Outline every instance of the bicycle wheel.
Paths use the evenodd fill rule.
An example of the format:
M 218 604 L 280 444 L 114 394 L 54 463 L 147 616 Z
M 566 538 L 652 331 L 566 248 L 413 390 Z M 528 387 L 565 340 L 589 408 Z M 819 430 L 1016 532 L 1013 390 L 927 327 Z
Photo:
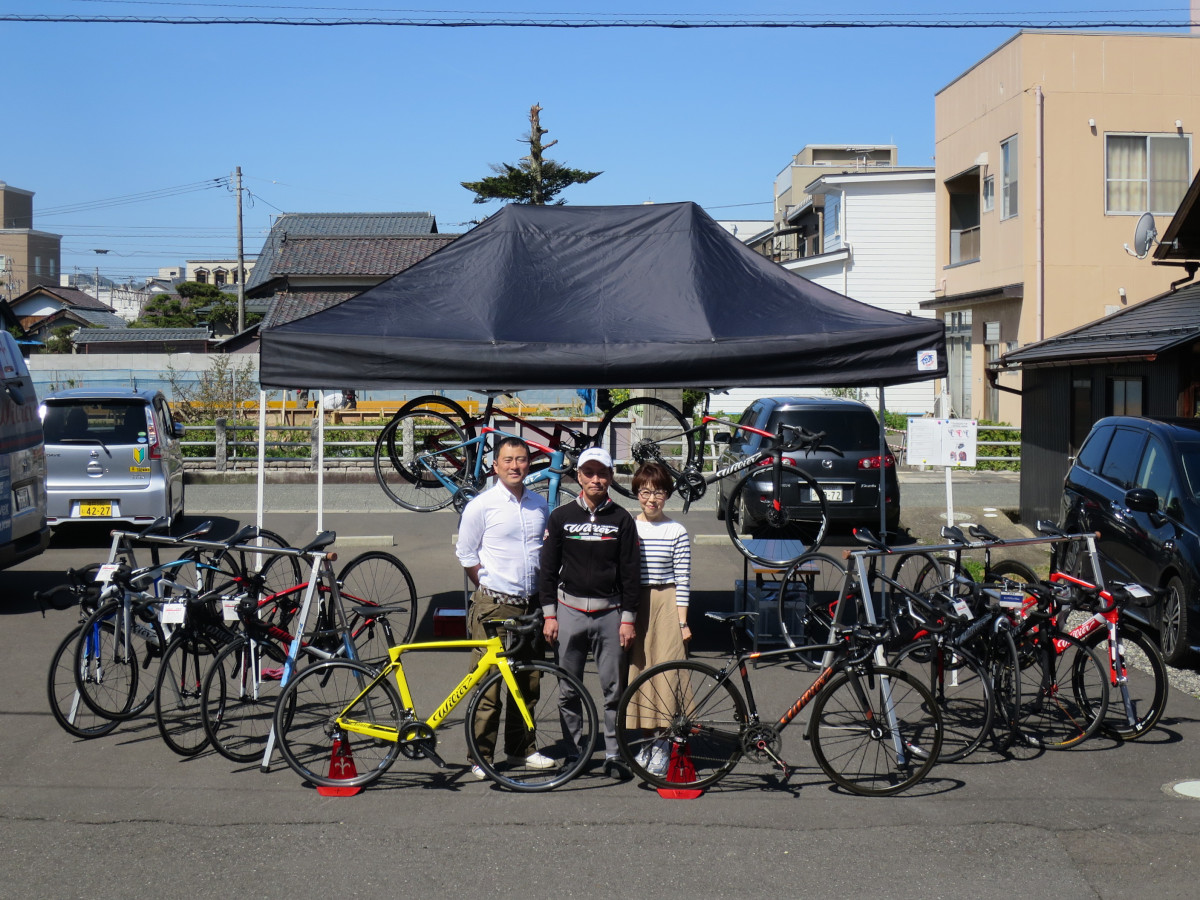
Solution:
M 380 551 L 371 551 L 359 555 L 346 564 L 336 578 L 345 604 L 353 643 L 360 661 L 380 665 L 386 662 L 389 647 L 409 642 L 415 627 L 417 607 L 417 593 L 412 576 L 400 560 L 392 554 Z M 355 606 L 376 606 L 384 608 L 380 616 L 372 616 L 351 608 Z
M 791 465 L 783 464 L 781 475 L 782 497 L 773 497 L 773 465 L 749 470 L 731 492 L 726 508 L 726 527 L 731 540 L 740 553 L 752 562 L 772 568 L 785 569 L 805 553 L 818 549 L 827 531 L 828 515 L 824 493 L 815 480 Z
M 418 410 L 434 412 L 450 420 L 470 439 L 476 437 L 475 422 L 460 403 L 447 397 L 436 395 L 422 395 L 408 401 L 401 406 L 392 421 L 412 413 Z
M 1165 710 L 1169 689 L 1166 666 L 1158 647 L 1150 637 L 1125 622 L 1120 627 L 1120 651 L 1114 669 L 1107 629 L 1100 628 L 1083 639 L 1086 646 L 1102 661 L 1109 659 L 1109 693 L 1107 714 L 1101 724 L 1101 731 L 1107 736 L 1123 740 L 1137 740 L 1154 728 Z M 1119 678 L 1124 673 L 1124 682 Z
M 301 583 L 305 577 L 299 557 L 255 553 L 252 549 L 222 552 L 221 558 L 224 562 L 218 568 L 226 583 L 239 584 L 241 575 L 257 573 L 263 577 L 263 594 L 269 595 Z M 260 529 L 257 537 L 241 546 L 287 549 L 291 546 L 282 536 L 265 529 Z M 217 584 L 206 582 L 206 590 L 214 590 Z
M 1020 735 L 1021 683 L 1019 657 L 1012 629 L 1004 618 L 993 624 L 990 631 L 983 635 L 975 646 L 987 669 L 991 685 L 994 709 L 991 732 L 995 748 L 1002 752 L 1008 749 Z
M 633 499 L 632 476 L 641 462 L 661 461 L 676 475 L 695 462 L 695 443 L 693 427 L 680 411 L 665 401 L 650 397 L 635 397 L 616 405 L 606 413 L 600 423 L 594 444 L 609 451 L 614 461 L 614 477 L 611 488 L 623 496 Z
M 148 608 L 141 613 L 131 613 L 132 626 L 126 629 L 121 601 L 109 601 L 101 606 L 82 626 L 74 660 L 74 675 L 83 700 L 92 711 L 103 717 L 118 720 L 130 719 L 147 709 L 153 701 L 154 674 L 148 679 L 151 686 L 141 699 L 136 698 L 142 671 L 153 658 L 160 658 L 167 640 L 154 612 Z
M 162 739 L 172 751 L 183 756 L 192 756 L 202 752 L 209 743 L 203 720 L 202 690 L 204 679 L 218 651 L 217 645 L 204 634 L 189 628 L 185 628 L 173 635 L 166 649 L 158 674 L 154 701 L 156 722 Z
M 789 568 L 779 584 L 777 611 L 782 636 L 790 648 L 830 642 L 830 629 L 836 605 L 846 586 L 847 570 L 830 556 L 819 553 L 805 553 Z M 796 658 L 813 667 L 820 667 L 825 653 L 824 649 L 797 653 Z
M 1014 559 L 1006 559 L 992 566 L 988 574 L 988 581 L 995 581 L 1006 580 L 1023 584 L 1039 584 L 1039 578 L 1032 568 L 1026 564 Z
M 630 684 L 618 702 L 617 739 L 622 756 L 635 775 L 651 785 L 666 788 L 704 788 L 716 783 L 734 767 L 742 755 L 742 735 L 748 721 L 745 703 L 738 691 L 713 668 L 696 661 L 674 661 L 651 667 Z M 657 742 L 665 742 L 669 753 L 669 764 L 665 772 L 650 771 L 642 751 Z M 646 729 L 645 722 L 658 722 L 658 728 Z M 640 724 L 636 729 L 629 727 L 631 717 Z
M 330 660 L 311 666 L 288 682 L 279 697 L 273 723 L 281 754 L 295 772 L 308 782 L 320 786 L 365 786 L 377 780 L 394 762 L 400 751 L 400 742 L 350 734 L 337 726 L 337 719 L 342 716 L 387 730 L 399 737 L 401 727 L 407 722 L 397 688 L 386 678 L 380 678 L 368 693 L 363 692 L 376 676 L 368 666 L 345 660 Z
M 70 734 L 78 738 L 89 739 L 108 734 L 118 726 L 119 721 L 98 715 L 84 703 L 75 679 L 74 668 L 77 644 L 81 630 L 77 625 L 60 643 L 52 656 L 47 682 L 47 691 L 51 711 L 57 723 Z
M 270 730 L 280 689 L 286 653 L 270 641 L 252 641 L 243 636 L 221 649 L 205 677 L 202 693 L 202 716 L 204 730 L 213 747 L 223 756 L 235 762 L 250 763 L 262 758 Z
M 1066 749 L 1077 745 L 1096 732 L 1105 716 L 1108 704 L 1108 676 L 1097 656 L 1077 639 L 1067 635 L 1039 631 L 1027 633 L 1018 643 L 1021 689 L 1018 723 L 1021 736 L 1033 746 L 1048 749 Z
M 991 732 L 994 712 L 990 677 L 984 665 L 966 650 L 948 648 L 936 640 L 922 639 L 901 649 L 890 662 L 893 667 L 908 673 L 928 689 L 937 705 L 943 721 L 943 738 L 937 762 L 954 762 L 964 759 L 977 749 Z
M 533 720 L 533 730 L 528 729 L 500 672 L 494 670 L 473 693 L 465 714 L 465 733 L 469 756 L 495 782 L 514 791 L 527 792 L 547 791 L 563 785 L 580 773 L 590 760 L 598 735 L 597 711 L 588 691 L 575 676 L 555 665 L 539 661 L 513 664 L 513 671 Z M 489 759 L 479 749 L 478 734 L 486 726 L 478 720 L 480 702 L 488 692 L 496 692 L 499 698 L 495 723 L 503 735 L 498 736 L 497 759 Z M 580 722 L 581 742 L 577 747 L 563 727 L 559 711 L 565 708 L 572 710 Z M 541 763 L 541 767 L 528 764 L 531 758 Z
M 375 443 L 374 468 L 377 482 L 392 501 L 409 510 L 420 512 L 434 511 L 450 504 L 455 496 L 434 474 L 435 470 L 455 485 L 462 485 L 470 471 L 472 455 L 464 432 L 448 418 L 438 413 L 416 410 L 403 416 L 397 416 L 384 429 Z
M 874 667 L 867 671 L 847 670 L 835 676 L 816 696 L 809 725 L 810 743 L 819 766 L 837 785 L 862 796 L 885 796 L 900 793 L 920 781 L 939 758 L 944 726 L 936 703 L 926 686 L 905 672 L 887 667 Z

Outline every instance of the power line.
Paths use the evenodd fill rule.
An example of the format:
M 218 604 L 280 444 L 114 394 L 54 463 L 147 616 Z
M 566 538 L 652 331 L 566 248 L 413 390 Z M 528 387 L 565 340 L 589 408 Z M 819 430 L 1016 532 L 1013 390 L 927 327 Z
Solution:
M 194 192 L 222 187 L 228 182 L 228 175 L 198 182 L 116 197 L 53 207 L 41 208 L 36 212 L 39 220 L 49 217 L 116 207 L 166 198 Z
M 1121 19 L 1090 20 L 991 20 L 975 19 L 958 22 L 945 20 L 891 19 L 872 21 L 857 19 L 822 19 L 800 20 L 762 19 L 717 20 L 590 18 L 573 20 L 566 17 L 514 19 L 461 19 L 305 18 L 125 16 L 38 15 L 0 14 L 0 22 L 47 24 L 152 24 L 176 26 L 210 26 L 367 27 L 442 28 L 634 29 L 712 30 L 717 29 L 895 29 L 914 30 L 1019 29 L 1177 29 L 1199 24 L 1188 21 Z

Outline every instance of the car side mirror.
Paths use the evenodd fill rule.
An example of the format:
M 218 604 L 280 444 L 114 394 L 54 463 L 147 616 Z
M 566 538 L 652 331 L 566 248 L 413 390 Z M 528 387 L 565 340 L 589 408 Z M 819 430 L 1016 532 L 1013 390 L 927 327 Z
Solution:
M 731 432 L 722 432 L 714 434 L 713 439 L 714 443 L 728 444 L 732 441 Z
M 1159 503 L 1158 496 L 1154 490 L 1147 488 L 1135 488 L 1126 492 L 1124 500 L 1127 507 L 1132 511 L 1146 513 L 1153 513 L 1158 511 Z
M 182 423 L 176 422 L 172 422 L 172 429 L 173 433 L 176 438 L 183 438 L 185 435 L 185 427 Z

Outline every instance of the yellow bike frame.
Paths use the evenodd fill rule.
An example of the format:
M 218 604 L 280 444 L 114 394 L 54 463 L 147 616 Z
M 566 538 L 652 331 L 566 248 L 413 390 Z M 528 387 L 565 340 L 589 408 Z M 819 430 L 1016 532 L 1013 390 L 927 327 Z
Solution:
M 462 680 L 424 723 L 432 731 L 436 731 L 461 700 L 494 668 L 498 668 L 528 729 L 532 731 L 534 727 L 532 715 L 520 691 L 501 637 L 498 635 L 488 639 L 440 641 L 404 644 L 388 649 L 390 662 L 346 707 L 336 718 L 336 725 L 345 732 L 368 736 L 376 739 L 394 742 L 409 739 L 396 729 L 356 718 L 350 713 L 375 687 L 393 673 L 405 710 L 415 716 L 414 704 L 401 658 L 404 653 L 413 651 L 459 649 L 482 649 L 484 653 L 473 670 Z

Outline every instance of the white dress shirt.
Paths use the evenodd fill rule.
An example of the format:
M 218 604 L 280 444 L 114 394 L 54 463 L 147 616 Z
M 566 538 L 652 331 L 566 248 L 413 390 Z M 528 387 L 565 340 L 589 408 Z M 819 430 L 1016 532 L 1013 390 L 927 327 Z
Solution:
M 525 597 L 536 595 L 539 560 L 548 513 L 547 501 L 541 495 L 526 487 L 519 501 L 506 486 L 497 481 L 493 486 L 476 497 L 465 508 L 460 523 L 456 554 L 461 564 L 468 568 L 479 565 L 479 584 L 493 591 Z

